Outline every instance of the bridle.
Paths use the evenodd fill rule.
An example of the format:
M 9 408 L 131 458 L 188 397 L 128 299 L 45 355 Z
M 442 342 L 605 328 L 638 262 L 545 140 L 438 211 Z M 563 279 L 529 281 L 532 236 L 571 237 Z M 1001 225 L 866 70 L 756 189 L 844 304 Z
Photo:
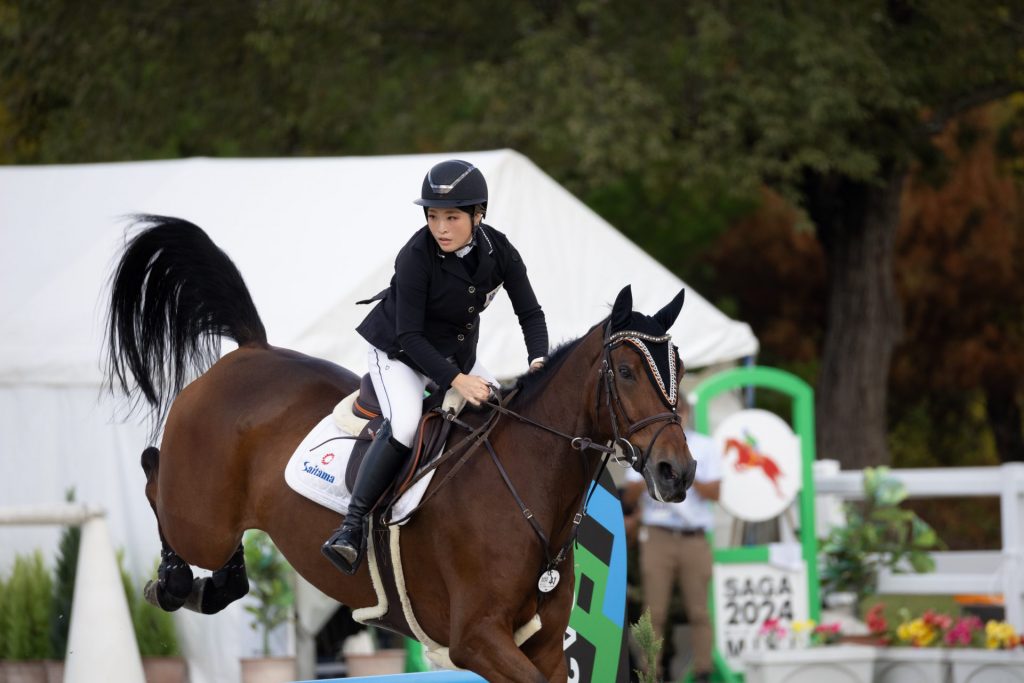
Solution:
M 655 443 L 664 431 L 674 424 L 682 430 L 682 419 L 678 412 L 678 400 L 675 349 L 671 342 L 671 335 L 657 336 L 637 331 L 627 330 L 610 333 L 610 322 L 605 332 L 601 370 L 601 379 L 596 398 L 598 411 L 602 393 L 605 397 L 605 404 L 611 419 L 614 445 L 618 445 L 623 454 L 621 459 L 639 473 L 643 472 Z M 625 409 L 620 398 L 611 357 L 612 350 L 627 343 L 639 350 L 662 394 L 662 400 L 669 407 L 667 411 L 633 421 Z M 647 343 L 667 345 L 669 356 L 669 377 L 667 383 L 661 376 Z M 629 440 L 632 435 L 648 426 L 659 423 L 664 423 L 655 433 L 645 449 L 641 451 Z M 622 433 L 619 429 L 620 421 L 627 426 Z

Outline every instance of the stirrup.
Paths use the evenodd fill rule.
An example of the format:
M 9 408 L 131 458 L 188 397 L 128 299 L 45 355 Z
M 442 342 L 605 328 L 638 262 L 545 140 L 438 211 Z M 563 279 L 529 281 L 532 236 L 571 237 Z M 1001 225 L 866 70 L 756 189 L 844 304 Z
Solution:
M 345 574 L 352 575 L 358 570 L 363 554 L 361 534 L 357 546 L 340 544 L 342 534 L 338 531 L 329 538 L 321 547 L 321 553 L 337 568 Z M 351 553 L 354 547 L 354 555 Z

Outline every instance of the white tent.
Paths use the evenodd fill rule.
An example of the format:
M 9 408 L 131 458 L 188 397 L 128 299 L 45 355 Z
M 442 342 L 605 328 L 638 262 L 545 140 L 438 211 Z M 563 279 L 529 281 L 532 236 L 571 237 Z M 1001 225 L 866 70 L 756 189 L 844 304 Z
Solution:
M 369 309 L 353 303 L 387 287 L 397 250 L 423 221 L 421 209 L 411 203 L 429 166 L 445 158 L 462 157 L 482 169 L 491 187 L 488 223 L 508 234 L 522 254 L 547 317 L 553 344 L 576 337 L 604 316 L 620 287 L 631 282 L 636 309 L 652 314 L 685 285 L 517 152 L 503 150 L 457 154 L 354 158 L 217 160 L 199 159 L 111 164 L 0 168 L 0 506 L 60 501 L 66 488 L 76 486 L 78 500 L 106 506 L 115 543 L 126 547 L 130 567 L 137 575 L 149 571 L 159 549 L 155 522 L 143 495 L 144 478 L 137 460 L 145 444 L 145 428 L 114 420 L 114 402 L 100 394 L 102 339 L 106 283 L 123 242 L 129 214 L 144 212 L 180 216 L 200 225 L 232 257 L 248 284 L 272 343 L 324 357 L 362 373 L 366 346 L 352 330 Z M 747 325 L 729 319 L 690 289 L 682 314 L 671 332 L 688 367 L 705 366 L 754 354 L 758 344 Z M 241 650 L 235 630 L 245 628 L 246 613 L 232 607 L 216 618 L 187 615 L 180 619 L 191 649 L 193 682 L 237 679 L 237 666 L 227 654 Z M 511 377 L 526 370 L 525 348 L 507 297 L 500 297 L 484 316 L 480 358 L 498 377 Z M 57 532 L 0 530 L 0 567 L 5 567 L 13 552 L 55 545 Z M 220 655 L 203 659 L 202 650 Z

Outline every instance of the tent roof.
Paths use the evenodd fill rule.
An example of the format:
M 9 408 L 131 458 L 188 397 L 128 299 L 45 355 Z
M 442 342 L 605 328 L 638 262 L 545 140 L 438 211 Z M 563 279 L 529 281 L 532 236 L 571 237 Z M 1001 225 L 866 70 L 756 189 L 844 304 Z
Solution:
M 412 204 L 426 169 L 441 159 L 457 156 L 477 165 L 487 177 L 491 192 L 487 222 L 510 236 L 527 263 L 534 288 L 545 310 L 553 344 L 576 337 L 604 316 L 620 288 L 632 282 L 635 308 L 653 314 L 685 284 L 517 152 L 502 150 L 459 154 L 295 159 L 194 159 L 126 163 L 0 168 L 0 384 L 98 384 L 107 284 L 133 213 L 178 215 L 199 225 L 231 256 L 246 279 L 273 344 L 325 357 L 360 372 L 365 364 L 365 346 L 353 329 L 369 309 L 353 304 L 387 286 L 398 249 L 423 221 L 422 209 Z M 748 325 L 731 320 L 688 287 L 684 310 L 672 331 L 686 365 L 696 368 L 757 353 L 758 344 Z M 509 377 L 526 370 L 526 350 L 507 296 L 499 298 L 482 320 L 481 360 L 499 377 Z

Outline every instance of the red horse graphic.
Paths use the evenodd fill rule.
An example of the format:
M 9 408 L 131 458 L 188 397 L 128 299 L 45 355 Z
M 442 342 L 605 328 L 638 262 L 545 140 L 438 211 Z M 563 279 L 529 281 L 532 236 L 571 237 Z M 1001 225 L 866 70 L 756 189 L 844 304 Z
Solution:
M 738 454 L 738 458 L 734 466 L 737 471 L 741 471 L 751 468 L 760 468 L 771 482 L 780 498 L 785 497 L 778 485 L 778 480 L 782 473 L 774 459 L 756 449 L 756 443 L 747 443 L 735 438 L 730 438 L 726 440 L 724 455 L 728 454 L 730 450 L 735 449 Z

